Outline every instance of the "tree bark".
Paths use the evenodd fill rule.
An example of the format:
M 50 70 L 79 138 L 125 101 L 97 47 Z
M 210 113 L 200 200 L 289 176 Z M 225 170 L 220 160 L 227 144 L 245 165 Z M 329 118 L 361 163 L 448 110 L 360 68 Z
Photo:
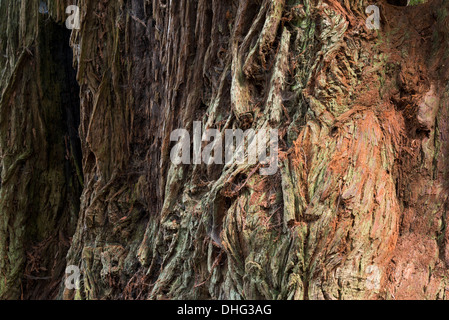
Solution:
M 63 26 L 69 1 L 47 0 L 48 13 L 39 13 L 39 1 L 1 0 L 0 5 L 0 70 L 0 150 L 2 167 L 0 197 L 0 298 L 129 299 L 444 299 L 448 298 L 449 233 L 447 229 L 449 130 L 448 58 L 449 4 L 442 0 L 419 1 L 413 6 L 395 6 L 386 1 L 306 0 L 181 0 L 77 1 L 81 11 L 81 29 L 72 31 L 70 41 L 76 78 L 74 82 L 67 32 Z M 174 165 L 170 159 L 172 131 L 181 128 L 193 132 L 193 121 L 201 121 L 202 129 L 279 129 L 279 171 L 273 176 L 261 176 L 257 166 L 247 164 L 215 165 Z M 83 281 L 80 290 L 69 290 L 63 286 L 64 269 L 71 264 L 80 267 Z M 365 8 L 375 3 L 381 10 L 381 30 L 367 29 Z

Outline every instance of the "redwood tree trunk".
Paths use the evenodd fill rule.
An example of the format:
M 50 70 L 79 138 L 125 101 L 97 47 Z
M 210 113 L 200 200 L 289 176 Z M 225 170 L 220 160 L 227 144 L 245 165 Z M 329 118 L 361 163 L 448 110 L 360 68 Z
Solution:
M 1 157 L 0 222 L 0 298 L 140 299 L 446 299 L 448 294 L 449 232 L 447 228 L 449 131 L 448 48 L 449 2 L 432 0 L 406 7 L 389 5 L 387 1 L 309 0 L 79 0 L 82 28 L 71 33 L 70 43 L 73 50 L 73 69 L 68 43 L 70 34 L 64 29 L 65 9 L 72 1 L 46 0 L 48 13 L 39 13 L 39 1 L 1 0 L 0 5 L 0 91 L 0 153 Z M 273 176 L 261 176 L 257 166 L 248 164 L 214 165 L 174 165 L 170 159 L 172 131 L 183 127 L 192 133 L 194 121 L 200 121 L 204 129 L 279 129 L 279 171 Z M 63 287 L 64 269 L 71 264 L 81 268 L 83 286 L 77 291 Z M 381 30 L 368 30 L 365 9 L 374 3 L 381 9 Z

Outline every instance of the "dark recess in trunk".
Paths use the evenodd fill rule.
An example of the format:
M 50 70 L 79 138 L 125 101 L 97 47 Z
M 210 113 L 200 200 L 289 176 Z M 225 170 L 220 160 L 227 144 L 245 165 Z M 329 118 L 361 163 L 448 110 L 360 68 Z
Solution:
M 39 44 L 37 55 L 41 80 L 42 99 L 40 106 L 46 129 L 46 139 L 47 147 L 38 152 L 47 154 L 47 166 L 56 172 L 57 180 L 49 180 L 61 189 L 61 200 L 55 217 L 48 216 L 36 208 L 30 212 L 28 227 L 27 259 L 23 281 L 22 295 L 24 299 L 50 299 L 55 298 L 59 290 L 61 282 L 64 276 L 66 257 L 70 244 L 70 239 L 74 234 L 80 206 L 80 198 L 83 184 L 81 143 L 79 135 L 80 115 L 80 109 L 79 86 L 76 80 L 76 72 L 73 66 L 73 53 L 70 44 L 71 32 L 63 24 L 59 24 L 48 18 L 40 26 Z M 42 234 L 42 227 L 34 227 L 45 222 L 48 230 Z M 38 270 L 36 270 L 36 259 L 40 260 Z M 49 260 L 47 257 L 56 257 Z

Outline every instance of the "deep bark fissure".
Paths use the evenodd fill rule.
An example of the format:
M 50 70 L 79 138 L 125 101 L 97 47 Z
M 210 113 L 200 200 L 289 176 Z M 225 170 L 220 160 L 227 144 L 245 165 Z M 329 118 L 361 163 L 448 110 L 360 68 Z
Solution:
M 37 212 L 31 211 L 31 215 L 27 224 L 28 232 L 27 259 L 25 263 L 24 280 L 21 296 L 27 299 L 45 298 L 56 297 L 64 274 L 66 257 L 69 246 L 69 242 L 75 231 L 75 223 L 78 217 L 83 180 L 81 141 L 78 131 L 80 122 L 80 107 L 79 88 L 76 78 L 76 72 L 73 66 L 73 53 L 70 44 L 71 31 L 63 25 L 48 18 L 41 23 L 39 39 L 39 45 L 36 51 L 41 78 L 40 87 L 43 95 L 40 104 L 46 129 L 45 137 L 48 147 L 41 150 L 36 150 L 35 153 L 46 153 L 49 170 L 55 170 L 49 178 L 49 183 L 54 184 L 53 188 L 61 188 L 61 197 L 53 216 L 49 215 L 43 217 Z M 47 221 L 54 221 L 54 225 L 50 224 L 46 226 Z
M 0 135 L 3 166 L 0 211 L 3 219 L 0 223 L 0 253 L 3 258 L 0 264 L 2 279 L 0 286 L 0 298 L 11 299 L 44 299 L 55 298 L 59 292 L 66 264 L 66 255 L 70 246 L 70 241 L 75 231 L 80 208 L 80 197 L 83 186 L 83 180 L 81 142 L 78 132 L 80 121 L 80 108 L 79 87 L 76 80 L 76 72 L 73 66 L 73 54 L 70 45 L 71 32 L 61 23 L 57 22 L 45 11 L 37 10 L 37 2 L 26 8 L 35 10 L 27 11 L 34 19 L 23 19 L 30 26 L 28 36 L 21 34 L 27 41 L 21 48 L 15 39 L 21 24 L 12 24 L 7 30 L 2 49 L 10 53 L 9 59 L 16 62 L 5 66 L 3 77 L 17 74 L 16 80 L 1 84 L 3 89 L 1 103 Z M 17 9 L 1 2 L 0 9 L 11 20 L 17 13 Z M 18 62 L 11 55 L 17 51 L 20 55 Z

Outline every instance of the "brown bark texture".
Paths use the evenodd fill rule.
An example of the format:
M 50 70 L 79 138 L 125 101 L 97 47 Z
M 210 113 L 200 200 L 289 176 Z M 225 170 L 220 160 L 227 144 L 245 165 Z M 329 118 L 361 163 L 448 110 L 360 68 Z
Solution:
M 448 204 L 449 154 L 449 1 L 438 0 L 420 1 L 412 6 L 399 6 L 383 0 L 61 0 L 33 1 L 0 0 L 0 156 L 1 172 L 0 205 L 0 299 L 312 299 L 446 299 L 449 292 Z M 195 121 L 201 121 L 202 129 L 279 129 L 279 170 L 273 176 L 262 176 L 257 165 L 232 163 L 225 165 L 174 165 L 170 159 L 172 131 L 182 128 L 192 132 Z M 81 28 L 70 33 L 64 26 L 66 6 L 73 4 L 80 6 Z M 64 287 L 65 267 L 73 265 L 81 268 L 81 289 L 72 291 Z M 369 30 L 366 25 L 368 5 L 380 8 L 381 30 Z M 49 12 L 38 12 L 43 1 Z

